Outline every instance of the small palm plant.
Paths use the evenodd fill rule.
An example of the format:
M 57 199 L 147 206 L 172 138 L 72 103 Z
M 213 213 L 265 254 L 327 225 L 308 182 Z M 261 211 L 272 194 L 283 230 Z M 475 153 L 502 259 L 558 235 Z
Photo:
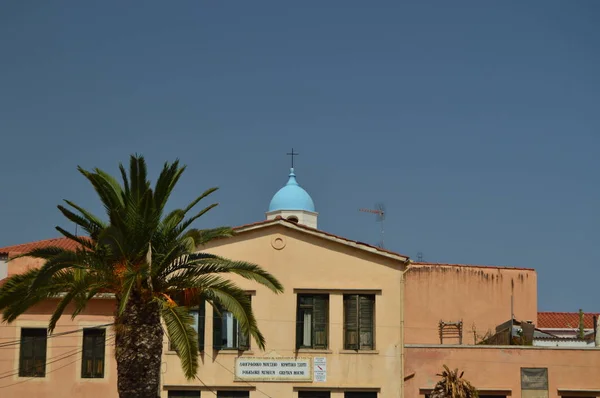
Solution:
M 42 267 L 8 278 L 0 289 L 0 309 L 4 322 L 12 322 L 36 304 L 50 298 L 60 298 L 47 327 L 51 333 L 64 311 L 69 309 L 73 318 L 82 312 L 91 299 L 101 293 L 113 293 L 116 300 L 114 319 L 116 335 L 115 345 L 119 395 L 123 398 L 140 398 L 157 397 L 159 392 L 163 338 L 163 321 L 170 341 L 181 359 L 182 367 L 187 378 L 195 378 L 198 366 L 198 338 L 189 309 L 205 302 L 233 313 L 244 332 L 252 336 L 262 350 L 266 342 L 258 327 L 246 292 L 223 276 L 234 275 L 262 284 L 275 293 L 283 292 L 283 286 L 275 277 L 257 265 L 242 261 L 232 261 L 212 254 L 197 252 L 200 247 L 212 240 L 232 236 L 233 230 L 226 227 L 204 230 L 190 228 L 193 223 L 217 204 L 212 204 L 193 214 L 189 214 L 198 203 L 217 189 L 209 189 L 184 208 L 165 212 L 167 202 L 184 169 L 178 162 L 166 163 L 153 188 L 147 177 L 145 159 L 140 156 L 131 156 L 129 173 L 120 165 L 122 183 L 100 169 L 90 170 L 78 169 L 95 189 L 106 211 L 105 220 L 67 200 L 68 207 L 57 206 L 65 217 L 86 232 L 87 236 L 76 236 L 59 227 L 58 231 L 79 246 L 74 250 L 52 247 L 36 249 L 21 256 L 44 260 Z
M 478 391 L 470 382 L 462 378 L 464 371 L 458 374 L 458 369 L 452 371 L 444 364 L 444 371 L 440 374 L 436 374 L 442 378 L 436 385 L 431 395 L 431 398 L 478 398 Z

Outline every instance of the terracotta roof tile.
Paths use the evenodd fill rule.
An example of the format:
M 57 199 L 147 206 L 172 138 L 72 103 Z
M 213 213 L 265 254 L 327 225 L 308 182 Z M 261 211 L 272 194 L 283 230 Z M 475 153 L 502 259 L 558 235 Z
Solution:
M 12 256 L 18 254 L 25 253 L 34 249 L 56 246 L 65 249 L 69 250 L 73 250 L 77 248 L 79 244 L 65 237 L 49 239 L 27 243 L 4 247 L 0 249 L 0 253 L 5 254 Z
M 571 329 L 575 329 L 579 327 L 579 314 L 576 312 L 538 312 L 537 321 L 537 327 L 542 328 Z M 593 315 L 600 316 L 600 313 L 584 313 L 584 328 L 589 329 L 593 329 Z

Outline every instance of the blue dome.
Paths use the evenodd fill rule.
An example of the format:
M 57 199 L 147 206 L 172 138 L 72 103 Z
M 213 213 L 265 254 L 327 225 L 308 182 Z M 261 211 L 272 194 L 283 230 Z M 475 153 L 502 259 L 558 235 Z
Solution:
M 279 190 L 273 197 L 270 203 L 268 211 L 287 210 L 303 210 L 313 212 L 315 212 L 314 202 L 308 193 L 297 183 L 293 168 L 290 170 L 289 179 L 286 185 Z

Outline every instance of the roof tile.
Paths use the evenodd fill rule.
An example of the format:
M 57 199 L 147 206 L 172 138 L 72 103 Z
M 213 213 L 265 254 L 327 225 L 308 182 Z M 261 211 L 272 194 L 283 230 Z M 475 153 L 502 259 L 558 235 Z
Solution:
M 575 312 L 538 312 L 537 323 L 536 327 L 543 328 L 570 329 L 575 329 L 579 327 L 579 313 Z M 600 316 L 600 313 L 584 313 L 584 329 L 593 329 L 593 315 Z
M 0 248 L 0 253 L 5 254 L 11 256 L 19 254 L 26 253 L 32 250 L 41 248 L 50 247 L 59 247 L 68 250 L 75 250 L 79 245 L 78 243 L 71 240 L 65 237 L 61 237 L 59 238 L 49 239 L 43 240 Z

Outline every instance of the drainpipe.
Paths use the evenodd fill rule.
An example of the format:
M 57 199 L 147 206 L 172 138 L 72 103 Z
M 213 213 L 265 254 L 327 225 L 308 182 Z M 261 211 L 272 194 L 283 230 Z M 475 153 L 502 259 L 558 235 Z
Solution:
M 411 266 L 411 260 L 407 259 L 405 263 L 405 270 L 401 272 L 400 279 L 400 290 L 399 294 L 400 298 L 400 392 L 399 397 L 402 398 L 404 397 L 404 379 L 405 355 L 404 332 L 404 319 L 405 285 L 405 275 L 409 270 Z

